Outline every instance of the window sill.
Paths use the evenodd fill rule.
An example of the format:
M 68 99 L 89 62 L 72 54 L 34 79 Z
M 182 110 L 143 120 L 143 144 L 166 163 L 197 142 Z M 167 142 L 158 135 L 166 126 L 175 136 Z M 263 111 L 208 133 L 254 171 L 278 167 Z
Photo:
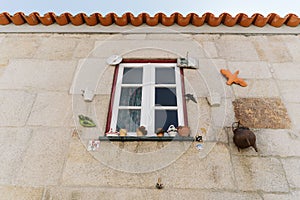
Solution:
M 124 142 L 143 141 L 159 141 L 163 142 L 180 141 L 194 141 L 194 138 L 192 137 L 169 137 L 171 136 L 158 137 L 154 136 L 152 137 L 143 136 L 145 137 L 127 136 L 122 137 L 120 136 L 107 136 L 109 137 L 104 136 L 100 136 L 99 139 L 101 141 L 120 141 Z

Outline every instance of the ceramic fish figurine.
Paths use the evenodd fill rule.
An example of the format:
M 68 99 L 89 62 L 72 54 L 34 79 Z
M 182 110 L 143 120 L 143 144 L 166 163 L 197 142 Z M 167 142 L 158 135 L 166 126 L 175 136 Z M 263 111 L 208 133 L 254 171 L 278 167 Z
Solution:
M 241 149 L 247 148 L 251 146 L 255 149 L 256 152 L 258 152 L 256 145 L 256 137 L 254 133 L 247 127 L 245 127 L 241 126 L 239 120 L 238 122 L 234 122 L 232 125 L 232 129 L 234 134 L 233 139 L 233 140 L 235 144 L 238 148 L 238 152 Z M 234 129 L 234 124 L 237 124 L 237 127 L 235 128 Z
M 95 127 L 96 125 L 93 120 L 88 117 L 83 115 L 79 115 L 78 118 L 79 116 L 79 122 L 81 126 L 86 127 Z

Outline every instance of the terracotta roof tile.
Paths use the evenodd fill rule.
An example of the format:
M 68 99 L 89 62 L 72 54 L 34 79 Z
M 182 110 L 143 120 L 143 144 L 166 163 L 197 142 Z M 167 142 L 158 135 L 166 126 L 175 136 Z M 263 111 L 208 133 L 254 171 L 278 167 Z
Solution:
M 47 26 L 53 24 L 65 25 L 70 24 L 77 26 L 84 24 L 91 26 L 99 25 L 108 26 L 114 24 L 121 26 L 125 26 L 129 24 L 135 26 L 139 26 L 143 24 L 146 24 L 150 26 L 155 26 L 159 24 L 166 26 L 170 26 L 176 24 L 180 26 L 186 26 L 190 24 L 196 26 L 202 26 L 203 24 L 207 24 L 211 26 L 218 26 L 222 24 L 230 27 L 235 25 L 239 25 L 244 27 L 248 27 L 252 25 L 262 27 L 268 24 L 274 27 L 279 27 L 285 24 L 286 25 L 292 27 L 298 26 L 300 22 L 300 18 L 294 14 L 288 14 L 284 17 L 280 17 L 278 14 L 272 13 L 265 17 L 258 13 L 254 14 L 250 17 L 243 13 L 239 13 L 234 17 L 227 13 L 223 13 L 218 16 L 216 16 L 211 13 L 205 13 L 201 16 L 194 13 L 191 13 L 185 16 L 179 13 L 174 13 L 169 16 L 163 13 L 158 13 L 152 16 L 146 13 L 142 13 L 136 16 L 131 13 L 126 13 L 120 16 L 114 13 L 110 13 L 104 16 L 99 13 L 95 13 L 89 16 L 84 13 L 80 13 L 75 15 L 66 12 L 58 16 L 54 12 L 49 12 L 41 16 L 36 11 L 26 16 L 23 12 L 18 12 L 11 16 L 8 12 L 0 13 L 0 25 L 5 25 L 10 24 L 21 25 L 26 23 L 32 25 L 42 24 Z

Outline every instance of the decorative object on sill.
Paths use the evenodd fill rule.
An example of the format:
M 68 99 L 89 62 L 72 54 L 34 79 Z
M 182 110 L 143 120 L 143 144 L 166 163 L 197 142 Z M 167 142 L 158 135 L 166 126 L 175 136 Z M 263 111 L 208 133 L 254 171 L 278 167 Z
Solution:
M 251 146 L 255 149 L 256 152 L 258 152 L 256 144 L 256 137 L 254 133 L 247 127 L 242 126 L 240 123 L 240 121 L 236 122 L 235 121 L 232 125 L 232 130 L 234 134 L 233 139 L 234 142 L 238 149 L 239 152 L 241 148 L 242 149 L 247 148 Z M 235 128 L 234 125 L 237 124 L 237 125 Z
M 144 136 L 147 135 L 147 131 L 145 127 L 143 126 L 141 126 L 137 128 L 136 131 L 136 135 L 140 137 L 140 136 Z
M 81 126 L 86 127 L 95 127 L 96 125 L 93 120 L 88 117 L 83 115 L 79 115 L 78 118 L 79 116 L 79 122 Z
M 203 149 L 203 145 L 199 143 L 200 144 L 196 144 L 196 147 L 199 151 Z
M 167 132 L 169 136 L 175 137 L 177 134 L 178 133 L 177 130 L 174 125 L 170 125 L 168 128 Z
M 221 95 L 219 93 L 215 92 L 211 92 L 207 98 L 206 98 L 208 102 L 211 107 L 219 107 L 221 103 Z
M 82 94 L 84 101 L 88 102 L 92 102 L 94 97 L 95 96 L 94 91 L 90 90 L 87 88 L 85 90 L 81 90 L 82 92 Z
M 98 140 L 90 140 L 88 144 L 88 146 L 87 150 L 90 151 L 96 151 L 100 146 L 100 141 Z
M 158 180 L 156 184 L 156 188 L 159 189 L 163 189 L 162 179 L 160 178 L 158 178 Z
M 164 136 L 164 132 L 165 132 L 163 128 L 158 128 L 156 131 L 157 137 L 163 137 Z
M 111 129 L 110 127 L 110 131 L 104 134 L 106 135 L 104 136 L 113 137 L 119 136 L 119 132 L 113 131 L 112 127 Z
M 119 136 L 123 137 L 126 136 L 127 136 L 127 130 L 125 129 L 120 129 L 119 132 Z
M 246 87 L 247 85 L 247 83 L 242 79 L 237 77 L 239 73 L 239 70 L 237 70 L 233 75 L 229 70 L 223 69 L 220 70 L 220 71 L 222 75 L 223 75 L 229 80 L 225 83 L 227 83 L 227 85 L 232 85 L 232 83 L 238 84 L 243 87 Z
M 186 126 L 179 126 L 178 128 L 177 126 L 178 134 L 179 136 L 184 137 L 189 137 L 190 135 L 190 128 Z
M 107 64 L 113 66 L 118 64 L 121 63 L 122 59 L 122 57 L 118 55 L 113 55 L 106 59 Z
M 196 99 L 195 99 L 193 94 L 186 94 L 184 95 L 187 101 L 191 100 L 192 101 L 195 103 L 197 103 Z
M 189 52 L 187 52 L 187 54 L 185 58 L 183 57 L 178 58 L 177 61 L 177 66 L 181 68 L 197 69 L 198 67 L 198 61 L 194 58 L 189 57 Z

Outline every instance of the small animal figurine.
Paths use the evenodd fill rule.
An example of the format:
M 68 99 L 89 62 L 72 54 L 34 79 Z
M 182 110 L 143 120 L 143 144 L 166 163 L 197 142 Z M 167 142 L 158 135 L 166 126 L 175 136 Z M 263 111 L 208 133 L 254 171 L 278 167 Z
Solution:
M 157 137 L 163 137 L 164 136 L 164 132 L 165 132 L 163 128 L 158 128 L 156 131 Z
M 163 187 L 162 181 L 161 178 L 158 178 L 158 182 L 156 184 L 156 188 L 158 189 L 162 189 Z
M 95 127 L 96 125 L 93 120 L 86 116 L 82 115 L 78 115 L 79 119 L 79 122 L 81 126 L 86 127 Z
M 178 133 L 177 130 L 174 125 L 170 125 L 167 131 L 167 132 L 169 135 L 170 136 L 175 137 L 177 134 Z
M 190 135 L 190 128 L 187 126 L 178 126 L 177 129 L 178 131 L 178 135 L 182 137 L 189 137 Z
M 234 134 L 233 139 L 234 142 L 238 149 L 239 152 L 241 148 L 242 149 L 247 148 L 251 146 L 255 149 L 256 152 L 258 152 L 256 144 L 256 137 L 254 133 L 247 127 L 245 127 L 241 126 L 240 121 L 236 122 L 235 121 L 232 125 L 232 130 Z M 234 127 L 235 124 L 237 124 L 237 127 Z
M 120 129 L 119 132 L 119 136 L 123 137 L 126 136 L 127 136 L 127 130 L 125 129 Z
M 143 136 L 147 135 L 147 131 L 145 127 L 143 126 L 141 126 L 137 128 L 136 131 L 137 136 Z
M 247 85 L 247 83 L 242 79 L 237 77 L 239 73 L 239 70 L 237 70 L 233 75 L 229 70 L 223 69 L 220 70 L 220 71 L 222 75 L 223 75 L 229 80 L 225 83 L 228 85 L 232 85 L 232 83 L 238 84 L 243 87 L 246 87 Z

